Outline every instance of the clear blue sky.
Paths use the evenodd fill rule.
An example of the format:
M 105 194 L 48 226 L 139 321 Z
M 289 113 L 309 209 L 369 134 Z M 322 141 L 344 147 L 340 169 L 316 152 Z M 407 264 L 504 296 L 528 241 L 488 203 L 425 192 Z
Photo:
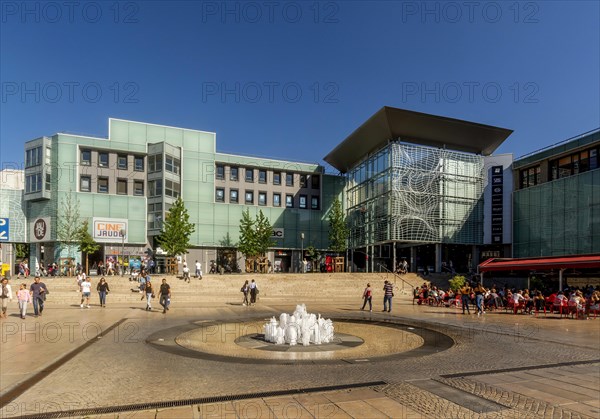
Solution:
M 217 151 L 319 163 L 328 152 L 382 106 L 391 106 L 509 128 L 516 131 L 495 153 L 513 153 L 516 157 L 600 126 L 600 10 L 599 1 L 475 2 L 352 1 L 164 2 L 90 2 L 1 2 L 0 76 L 2 85 L 0 128 L 0 160 L 4 168 L 23 164 L 23 142 L 60 131 L 106 137 L 109 117 L 217 132 Z

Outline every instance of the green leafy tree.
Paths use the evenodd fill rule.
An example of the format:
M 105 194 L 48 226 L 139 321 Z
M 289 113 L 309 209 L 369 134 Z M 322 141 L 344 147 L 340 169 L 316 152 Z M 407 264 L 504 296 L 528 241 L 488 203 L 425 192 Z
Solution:
M 333 201 L 329 219 L 329 236 L 330 248 L 337 253 L 342 253 L 346 251 L 347 247 L 347 240 L 349 233 L 349 229 L 342 208 L 341 201 L 337 198 Z
M 450 288 L 455 292 L 456 292 L 462 288 L 466 282 L 466 280 L 465 276 L 457 275 L 450 279 L 449 282 Z
M 273 230 L 270 221 L 263 213 L 261 209 L 256 217 L 255 224 L 255 231 L 257 247 L 257 255 L 264 256 L 270 247 L 273 247 L 275 244 L 271 238 L 273 233 Z
M 79 237 L 78 250 L 85 253 L 85 270 L 86 274 L 89 273 L 88 267 L 88 263 L 89 255 L 94 253 L 100 249 L 100 245 L 95 241 L 91 235 L 88 230 L 88 221 L 86 220 L 81 227 L 79 231 Z
M 157 240 L 161 248 L 166 252 L 168 256 L 172 257 L 185 254 L 191 245 L 190 238 L 195 229 L 195 225 L 189 222 L 189 215 L 182 199 L 178 198 L 166 214 L 161 228 L 161 232 Z
M 22 243 L 18 243 L 16 244 L 15 245 L 15 255 L 17 258 L 24 259 L 29 257 L 29 246 L 26 244 Z
M 310 261 L 312 269 L 310 270 L 313 272 L 317 272 L 317 266 L 320 258 L 320 254 L 314 246 L 310 245 L 305 249 L 305 253 L 308 258 Z
M 258 253 L 258 248 L 256 235 L 255 230 L 255 221 L 250 217 L 249 210 L 247 209 L 242 212 L 242 218 L 240 221 L 239 230 L 240 234 L 239 238 L 238 249 L 247 259 L 255 257 Z
M 71 190 L 63 197 L 57 217 L 57 239 L 59 243 L 67 249 L 68 257 L 74 258 L 73 250 L 79 241 L 81 224 L 80 215 L 80 203 L 78 199 L 74 198 Z

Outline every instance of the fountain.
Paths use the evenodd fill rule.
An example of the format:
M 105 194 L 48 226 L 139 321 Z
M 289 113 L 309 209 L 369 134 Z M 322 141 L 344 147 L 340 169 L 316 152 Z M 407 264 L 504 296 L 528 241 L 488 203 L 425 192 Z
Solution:
M 312 343 L 317 345 L 331 342 L 334 337 L 334 327 L 331 319 L 324 320 L 320 315 L 311 314 L 307 312 L 305 304 L 295 306 L 297 307 L 292 315 L 285 313 L 280 314 L 279 323 L 274 316 L 269 322 L 264 325 L 265 334 L 264 335 L 267 342 L 278 344 L 288 344 L 292 346 L 299 344 L 306 346 Z

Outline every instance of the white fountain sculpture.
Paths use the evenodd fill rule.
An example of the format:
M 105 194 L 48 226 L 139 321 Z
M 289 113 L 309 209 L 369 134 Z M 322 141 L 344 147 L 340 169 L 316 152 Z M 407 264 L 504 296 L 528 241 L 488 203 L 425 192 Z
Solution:
M 295 345 L 299 343 L 303 345 L 328 343 L 331 342 L 334 336 L 334 327 L 331 319 L 324 320 L 320 315 L 318 317 L 314 314 L 307 313 L 305 303 L 297 306 L 294 312 L 291 316 L 286 313 L 282 313 L 279 318 L 279 323 L 274 316 L 264 325 L 265 335 L 265 340 L 270 343 Z

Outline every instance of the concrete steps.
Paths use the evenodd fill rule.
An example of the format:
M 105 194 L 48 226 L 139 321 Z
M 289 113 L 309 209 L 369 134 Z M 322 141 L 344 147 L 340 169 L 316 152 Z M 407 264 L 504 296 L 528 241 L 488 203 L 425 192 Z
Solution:
M 172 289 L 173 298 L 180 302 L 197 302 L 201 301 L 226 302 L 242 300 L 240 289 L 245 280 L 255 279 L 260 291 L 259 298 L 264 301 L 275 300 L 290 300 L 299 301 L 305 299 L 313 301 L 347 300 L 360 301 L 366 284 L 371 283 L 375 299 L 383 296 L 383 283 L 386 279 L 395 284 L 395 296 L 412 295 L 412 288 L 423 283 L 423 277 L 410 273 L 402 276 L 402 280 L 392 274 L 376 273 L 310 273 L 306 274 L 244 274 L 222 275 L 205 275 L 202 280 L 192 278 L 190 283 L 185 282 L 177 277 L 152 275 L 156 295 L 162 278 L 166 278 Z M 54 304 L 78 305 L 81 297 L 74 277 L 42 278 L 49 290 L 48 302 Z M 131 291 L 139 286 L 136 281 L 129 281 L 128 277 L 110 276 L 106 278 L 111 290 L 107 298 L 109 303 L 141 304 L 141 293 Z M 91 297 L 92 303 L 97 303 L 98 297 L 95 287 L 100 278 L 94 276 L 91 280 L 93 285 Z

